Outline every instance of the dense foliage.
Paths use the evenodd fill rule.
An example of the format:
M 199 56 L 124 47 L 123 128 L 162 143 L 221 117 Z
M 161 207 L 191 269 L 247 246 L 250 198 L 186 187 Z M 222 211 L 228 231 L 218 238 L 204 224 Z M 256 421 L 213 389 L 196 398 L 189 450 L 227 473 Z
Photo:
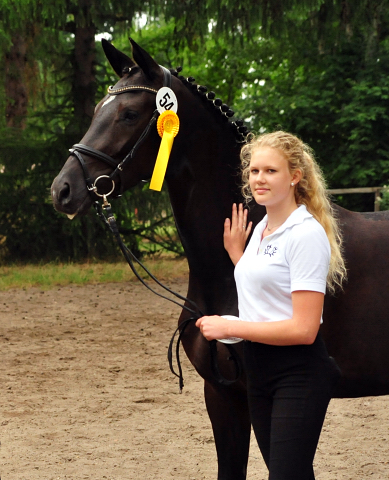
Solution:
M 386 135 L 389 124 L 389 11 L 384 0 L 320 0 L 240 1 L 230 0 L 143 2 L 116 0 L 107 3 L 94 0 L 71 0 L 47 3 L 36 0 L 0 0 L 0 45 L 2 49 L 0 99 L 4 109 L 0 119 L 1 142 L 0 149 L 0 243 L 5 259 L 77 259 L 115 255 L 117 250 L 110 237 L 93 214 L 70 222 L 53 210 L 49 197 L 49 187 L 66 157 L 67 148 L 80 139 L 90 123 L 95 103 L 116 80 L 95 40 L 97 33 L 113 38 L 116 46 L 130 54 L 128 35 L 132 36 L 162 64 L 173 67 L 183 65 L 185 77 L 190 75 L 213 90 L 243 118 L 255 133 L 281 127 L 299 135 L 313 147 L 331 188 L 389 185 L 389 150 Z M 166 192 L 155 194 L 140 186 L 114 204 L 122 231 L 135 251 L 158 250 L 158 244 L 175 253 L 182 253 L 174 227 Z M 372 210 L 373 198 L 368 195 L 355 197 L 345 195 L 335 200 L 355 210 Z
M 242 109 L 246 117 L 250 117 L 255 131 L 269 130 L 280 126 L 284 129 L 298 134 L 313 147 L 325 173 L 330 187 L 335 188 L 382 186 L 388 182 L 389 170 L 389 153 L 387 135 L 389 124 L 389 10 L 384 7 L 385 2 L 376 2 L 374 6 L 368 3 L 351 25 L 340 15 L 337 21 L 325 24 L 325 32 L 321 32 L 321 26 L 317 18 L 301 19 L 289 27 L 289 32 L 294 35 L 294 42 L 280 42 L 273 38 L 259 39 L 261 56 L 253 57 L 245 91 L 246 98 Z M 373 195 L 354 198 L 344 196 L 342 203 L 354 209 L 372 209 L 373 199 Z M 355 9 L 358 1 L 349 6 Z

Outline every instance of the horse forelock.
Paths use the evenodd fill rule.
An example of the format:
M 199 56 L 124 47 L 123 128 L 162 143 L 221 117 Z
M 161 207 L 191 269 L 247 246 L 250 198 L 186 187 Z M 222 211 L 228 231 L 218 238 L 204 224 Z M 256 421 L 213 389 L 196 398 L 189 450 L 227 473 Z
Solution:
M 150 79 L 147 76 L 139 66 L 136 65 L 131 67 L 130 66 L 123 69 L 123 75 L 118 81 L 115 86 L 125 87 L 133 85 L 145 85 L 150 87 L 154 87 L 154 82 Z

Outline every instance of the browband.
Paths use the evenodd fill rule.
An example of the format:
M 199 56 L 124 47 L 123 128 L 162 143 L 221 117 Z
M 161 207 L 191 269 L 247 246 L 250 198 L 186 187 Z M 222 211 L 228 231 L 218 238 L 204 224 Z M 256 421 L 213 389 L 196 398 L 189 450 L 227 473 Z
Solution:
M 140 90 L 144 91 L 148 91 L 152 93 L 157 94 L 157 90 L 147 86 L 134 85 L 125 86 L 120 88 L 108 87 L 108 95 L 116 95 L 132 91 Z M 163 85 L 166 87 L 171 88 L 171 75 L 170 71 L 166 68 L 162 66 L 160 66 L 163 71 L 164 76 L 164 80 Z

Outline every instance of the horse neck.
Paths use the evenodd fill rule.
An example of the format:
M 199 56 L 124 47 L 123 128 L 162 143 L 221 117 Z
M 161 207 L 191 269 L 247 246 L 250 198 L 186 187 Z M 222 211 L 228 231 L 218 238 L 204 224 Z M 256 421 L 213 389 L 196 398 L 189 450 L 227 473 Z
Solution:
M 226 121 L 211 128 L 205 128 L 203 124 L 197 135 L 193 132 L 185 137 L 185 143 L 174 160 L 178 166 L 174 175 L 167 180 L 171 203 L 180 237 L 187 256 L 190 272 L 197 277 L 213 276 L 218 283 L 223 276 L 230 276 L 233 269 L 232 263 L 223 247 L 223 227 L 225 218 L 231 216 L 232 203 L 241 201 L 238 184 L 239 155 L 240 147 L 235 141 Z

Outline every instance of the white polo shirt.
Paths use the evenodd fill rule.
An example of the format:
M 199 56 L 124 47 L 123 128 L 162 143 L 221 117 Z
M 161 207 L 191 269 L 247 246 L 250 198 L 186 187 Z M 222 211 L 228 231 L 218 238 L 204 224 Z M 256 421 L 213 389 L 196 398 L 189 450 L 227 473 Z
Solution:
M 325 293 L 331 252 L 329 242 L 324 229 L 316 219 L 309 213 L 304 205 L 300 205 L 275 232 L 261 240 L 263 232 L 267 224 L 267 214 L 255 228 L 251 239 L 243 255 L 235 267 L 235 277 L 238 294 L 239 317 L 243 320 L 250 321 L 277 321 L 291 318 L 293 313 L 291 295 L 292 291 L 303 290 L 314 291 Z

